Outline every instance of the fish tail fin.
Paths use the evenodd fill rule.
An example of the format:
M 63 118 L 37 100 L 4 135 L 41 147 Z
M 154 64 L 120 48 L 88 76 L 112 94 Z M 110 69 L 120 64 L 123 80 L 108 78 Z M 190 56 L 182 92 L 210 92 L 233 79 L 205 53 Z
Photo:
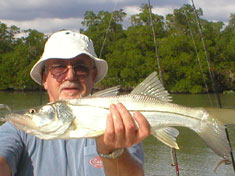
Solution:
M 214 119 L 210 119 L 214 122 L 207 123 L 202 125 L 202 127 L 197 131 L 196 132 L 204 141 L 215 153 L 222 157 L 226 160 L 230 160 L 231 161 L 230 155 L 231 151 L 231 147 L 230 147 L 226 134 L 225 128 L 226 128 L 222 123 L 218 122 L 217 123 Z
M 176 129 L 172 127 L 165 127 L 167 128 L 153 129 L 152 130 L 152 135 L 162 142 L 166 145 L 172 148 L 179 149 L 178 144 L 176 142 L 176 138 L 179 134 L 179 131 Z

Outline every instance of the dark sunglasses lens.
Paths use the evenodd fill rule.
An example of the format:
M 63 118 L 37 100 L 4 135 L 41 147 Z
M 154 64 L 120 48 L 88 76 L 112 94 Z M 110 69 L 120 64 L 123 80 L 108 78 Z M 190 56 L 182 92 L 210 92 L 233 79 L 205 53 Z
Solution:
M 85 65 L 79 64 L 78 64 L 74 66 L 74 70 L 78 77 L 79 76 L 88 76 L 90 71 L 89 67 Z
M 67 67 L 65 66 L 60 65 L 62 66 L 53 67 L 51 70 L 51 73 L 56 76 L 60 76 L 60 75 L 65 73 L 66 71 L 67 73 Z
M 53 77 L 54 78 L 59 82 L 61 82 L 64 78 L 65 77 L 67 72 L 68 72 L 68 68 L 67 65 L 55 65 L 57 66 L 52 66 L 50 69 L 51 73 Z M 74 64 L 73 66 L 74 74 L 75 72 L 76 76 L 85 77 L 89 76 L 90 70 L 88 66 L 83 64 Z

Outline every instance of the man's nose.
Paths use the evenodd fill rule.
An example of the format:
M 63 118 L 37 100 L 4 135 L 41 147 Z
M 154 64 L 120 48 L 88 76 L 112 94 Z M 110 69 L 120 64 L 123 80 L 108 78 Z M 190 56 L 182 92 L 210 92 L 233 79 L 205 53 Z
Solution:
M 73 66 L 69 65 L 66 67 L 68 67 L 68 71 L 67 71 L 65 79 L 68 80 L 74 80 L 76 76 L 75 72 L 74 71 Z

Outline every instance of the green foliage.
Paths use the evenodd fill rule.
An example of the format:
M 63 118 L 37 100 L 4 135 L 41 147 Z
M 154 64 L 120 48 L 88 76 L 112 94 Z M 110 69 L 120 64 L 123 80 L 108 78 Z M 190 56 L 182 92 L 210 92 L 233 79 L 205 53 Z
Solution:
M 204 12 L 200 8 L 196 10 L 202 26 L 202 33 L 199 32 L 198 22 L 195 16 L 194 9 L 189 5 L 184 5 L 180 8 L 174 10 L 172 14 L 168 14 L 164 17 L 157 14 L 152 14 L 150 19 L 150 11 L 147 4 L 141 4 L 139 13 L 129 17 L 130 26 L 124 29 L 123 22 L 127 15 L 122 9 L 113 12 L 101 11 L 96 14 L 91 11 L 87 11 L 84 15 L 84 19 L 82 23 L 85 28 L 80 30 L 93 40 L 97 56 L 107 60 L 109 67 L 108 74 L 104 80 L 96 86 L 99 88 L 107 88 L 118 84 L 127 89 L 134 87 L 152 72 L 155 71 L 159 72 L 160 67 L 163 78 L 164 85 L 168 91 L 178 93 L 200 93 L 209 91 L 213 91 L 211 76 L 212 71 L 219 91 L 231 90 L 235 88 L 235 14 L 231 14 L 229 23 L 226 27 L 222 22 L 210 22 L 201 18 Z M 8 26 L 0 22 L 0 89 L 39 89 L 38 85 L 32 81 L 29 75 L 30 70 L 42 53 L 44 43 L 46 38 L 43 34 L 31 29 L 22 31 L 15 26 Z M 15 36 L 23 32 L 28 35 L 17 38 Z M 159 65 L 157 60 L 156 51 L 159 56 Z M 202 41 L 201 34 L 205 42 L 205 47 Z M 157 45 L 154 44 L 154 37 Z M 152 29 L 156 32 L 154 35 Z
M 43 45 L 45 39 L 43 34 L 38 32 L 34 30 L 28 30 L 22 33 L 27 35 L 27 37 L 15 38 L 15 34 L 20 34 L 20 30 L 14 26 L 8 27 L 5 25 L 0 26 L 0 30 L 6 33 L 1 35 L 6 37 L 4 38 L 10 38 L 5 40 L 5 45 L 10 47 L 1 47 L 6 50 L 0 56 L 1 60 L 0 71 L 1 76 L 0 79 L 0 90 L 9 89 L 21 90 L 30 89 L 37 89 L 40 87 L 35 83 L 33 82 L 29 75 L 29 73 L 33 65 L 38 59 L 42 53 Z

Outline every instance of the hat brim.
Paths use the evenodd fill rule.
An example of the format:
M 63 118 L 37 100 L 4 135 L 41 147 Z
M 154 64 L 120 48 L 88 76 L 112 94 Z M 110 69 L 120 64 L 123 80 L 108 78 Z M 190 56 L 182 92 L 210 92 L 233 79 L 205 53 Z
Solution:
M 41 57 L 38 62 L 34 65 L 30 72 L 30 74 L 33 80 L 40 85 L 43 85 L 42 74 L 42 70 L 45 65 L 45 63 L 47 60 L 54 59 L 71 59 L 80 55 L 85 54 L 89 56 L 92 60 L 94 60 L 96 68 L 97 68 L 97 74 L 95 79 L 95 83 L 97 83 L 104 79 L 105 75 L 106 76 L 108 69 L 108 65 L 106 61 L 102 59 L 100 59 L 91 55 L 91 54 L 84 52 L 81 53 L 73 57 L 72 56 L 65 58 L 66 57 L 61 58 L 55 57 L 57 58 L 51 58 Z

